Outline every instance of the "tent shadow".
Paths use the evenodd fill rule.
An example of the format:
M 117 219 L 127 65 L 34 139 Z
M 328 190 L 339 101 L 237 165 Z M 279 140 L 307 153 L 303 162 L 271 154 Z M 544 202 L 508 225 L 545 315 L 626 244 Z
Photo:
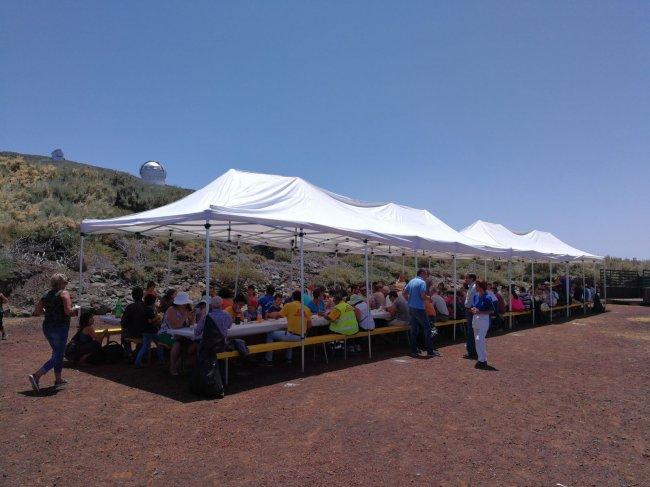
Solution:
M 403 358 L 408 361 L 415 360 L 407 357 L 408 347 L 403 335 L 399 336 L 378 336 L 373 339 L 373 358 L 368 359 L 365 343 L 362 353 L 350 353 L 345 360 L 341 351 L 333 357 L 329 355 L 329 363 L 325 363 L 322 350 L 317 349 L 315 361 L 312 348 L 305 349 L 306 369 L 303 374 L 300 369 L 299 349 L 294 351 L 294 359 L 292 364 L 285 364 L 281 353 L 275 355 L 276 363 L 271 367 L 262 367 L 255 356 L 251 358 L 231 360 L 229 364 L 229 384 L 225 387 L 227 395 L 235 394 L 257 388 L 293 381 L 376 362 L 398 358 Z M 66 363 L 66 367 L 126 386 L 162 396 L 179 402 L 186 403 L 209 400 L 193 394 L 189 391 L 189 371 L 177 377 L 171 377 L 166 366 L 150 365 L 138 370 L 125 362 L 113 365 L 91 366 L 77 366 Z M 464 340 L 463 327 L 458 326 L 456 340 L 453 340 L 453 327 L 440 327 L 436 343 L 439 349 L 461 344 Z M 513 329 L 490 331 L 488 338 L 498 337 L 550 324 L 535 324 L 523 321 L 518 323 L 513 322 Z M 577 314 L 571 317 L 555 320 L 552 324 L 561 324 L 583 316 Z M 32 391 L 24 391 L 25 395 L 38 395 Z M 220 361 L 220 366 L 224 377 L 224 364 Z M 498 372 L 496 368 L 490 366 L 489 371 Z M 47 394 L 57 394 L 55 390 Z

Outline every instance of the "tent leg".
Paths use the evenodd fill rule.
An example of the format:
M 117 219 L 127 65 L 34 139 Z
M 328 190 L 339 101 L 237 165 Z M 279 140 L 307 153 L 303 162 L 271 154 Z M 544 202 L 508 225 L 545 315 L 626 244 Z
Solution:
M 508 307 L 509 315 L 508 319 L 509 323 L 509 329 L 513 329 L 512 318 L 512 262 L 510 258 L 508 261 Z
M 204 226 L 205 228 L 205 296 L 209 296 L 210 282 L 210 229 L 211 225 L 208 218 Z
M 301 300 L 301 304 L 300 308 L 301 312 L 300 318 L 301 322 L 301 369 L 304 374 L 305 368 L 305 346 L 304 342 L 305 330 L 305 325 L 304 306 L 302 302 L 305 291 L 304 268 L 304 233 L 302 227 L 299 234 L 300 242 L 300 280 Z
M 458 319 L 457 318 L 457 261 L 455 253 L 453 256 L 453 310 L 454 320 Z M 453 340 L 456 341 L 456 328 L 458 324 L 454 323 L 453 334 Z
M 532 321 L 533 327 L 535 324 L 535 288 L 534 265 L 534 261 L 531 261 L 531 282 L 530 293 L 531 303 Z
M 607 308 L 607 265 L 605 262 L 607 261 L 607 257 L 603 257 L 603 308 Z
M 236 254 L 236 269 L 235 284 L 235 288 L 234 292 L 235 296 L 237 296 L 239 287 L 240 267 L 240 246 L 239 239 L 237 243 Z
M 79 267 L 79 286 L 77 296 L 78 294 L 78 303 L 80 307 L 81 305 L 83 289 L 83 273 L 84 253 L 84 249 L 85 235 L 81 232 L 80 241 Z M 79 316 L 81 313 L 81 308 L 79 311 Z
M 585 263 L 583 259 L 582 264 L 582 275 L 583 287 L 582 285 L 583 291 L 583 297 L 582 295 L 583 303 L 583 315 L 586 315 L 586 284 L 585 267 Z
M 171 274 L 172 254 L 172 234 L 170 231 L 170 235 L 168 241 L 168 251 L 167 268 L 167 272 L 168 280 L 171 281 Z
M 368 250 L 368 243 L 367 238 L 364 242 L 364 259 L 365 277 L 366 295 L 366 299 L 365 299 L 367 307 L 368 313 L 370 313 L 370 299 L 369 301 L 370 293 L 369 273 Z M 370 334 L 368 334 L 369 346 L 369 358 L 371 358 L 370 339 Z
M 568 262 L 566 262 L 565 265 L 565 288 L 566 310 L 566 317 L 569 318 L 570 316 L 570 302 L 569 304 L 570 298 L 570 282 L 569 273 L 570 267 Z
M 553 261 L 549 260 L 549 309 L 550 307 L 549 323 L 552 323 L 553 315 L 553 308 L 554 307 L 550 306 L 552 302 L 553 286 L 552 287 L 553 282 L 552 275 L 552 262 Z

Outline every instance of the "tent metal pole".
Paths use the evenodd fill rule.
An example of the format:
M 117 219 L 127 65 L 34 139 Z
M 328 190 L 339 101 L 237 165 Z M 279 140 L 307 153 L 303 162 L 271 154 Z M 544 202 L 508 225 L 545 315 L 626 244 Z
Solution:
M 301 367 L 303 374 L 305 370 L 305 346 L 304 342 L 305 332 L 305 322 L 303 298 L 305 291 L 304 268 L 304 233 L 302 227 L 299 234 L 300 242 L 300 246 L 299 250 L 300 254 L 300 276 L 301 302 L 300 310 L 301 332 Z
M 607 267 L 606 260 L 607 262 L 607 257 L 603 257 L 603 308 L 607 308 Z
M 533 327 L 535 324 L 535 286 L 534 265 L 534 261 L 535 260 L 531 261 L 531 290 L 530 295 L 531 301 L 532 321 Z
M 586 285 L 585 266 L 585 262 L 583 258 L 582 263 L 582 275 L 583 287 L 582 285 L 583 290 L 583 294 L 582 298 L 583 302 L 583 315 L 586 315 L 586 294 L 587 296 L 586 289 Z
M 171 277 L 172 254 L 172 234 L 171 230 L 169 235 L 168 242 L 168 258 L 167 265 L 168 279 L 172 278 Z
M 549 260 L 549 309 L 550 307 L 549 323 L 551 323 L 553 318 L 553 306 L 551 306 L 552 302 L 553 290 L 553 285 L 552 287 L 553 282 L 552 275 L 552 262 L 553 261 Z
M 83 274 L 84 252 L 84 248 L 85 234 L 81 232 L 80 237 L 80 243 L 79 266 L 79 279 L 78 298 L 79 306 L 81 306 L 82 297 L 83 289 Z M 79 309 L 79 315 L 81 315 L 81 309 Z
M 508 261 L 508 308 L 509 314 L 508 318 L 509 324 L 509 329 L 512 329 L 512 262 L 510 258 Z
M 570 298 L 570 290 L 569 285 L 570 287 L 569 268 L 570 270 L 569 261 L 565 262 L 565 288 L 566 310 L 566 317 L 569 318 L 570 316 L 570 302 L 569 304 Z
M 235 289 L 234 293 L 236 297 L 238 293 L 239 280 L 240 274 L 240 243 L 239 238 L 237 242 L 236 253 L 236 268 L 235 285 Z
M 334 264 L 334 281 L 335 287 L 338 283 L 338 245 L 335 249 Z
M 453 308 L 454 320 L 458 319 L 457 318 L 457 263 L 456 254 L 453 254 L 453 295 Z M 456 323 L 454 323 L 453 334 L 453 338 L 455 342 L 456 336 Z
M 210 282 L 210 232 L 211 224 L 208 218 L 204 226 L 205 228 L 205 296 L 209 296 Z
M 369 299 L 370 295 L 369 267 L 368 252 L 368 241 L 366 238 L 364 241 L 364 258 L 365 276 L 366 298 L 365 300 L 367 305 L 368 313 L 370 313 L 370 303 Z M 368 331 L 368 348 L 369 358 L 373 357 L 372 356 L 371 347 L 371 338 L 370 331 Z

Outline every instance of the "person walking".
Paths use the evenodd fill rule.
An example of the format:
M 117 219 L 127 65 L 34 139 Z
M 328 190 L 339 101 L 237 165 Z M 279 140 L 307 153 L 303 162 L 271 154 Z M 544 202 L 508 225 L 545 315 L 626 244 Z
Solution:
M 65 349 L 69 332 L 70 318 L 78 315 L 78 307 L 73 307 L 70 295 L 66 288 L 68 281 L 64 274 L 54 274 L 51 279 L 51 289 L 43 295 L 36 305 L 33 315 L 38 316 L 44 315 L 42 330 L 52 350 L 51 358 L 44 363 L 42 367 L 28 377 L 34 391 L 40 392 L 40 378 L 50 370 L 54 368 L 55 380 L 55 387 L 62 386 L 68 383 L 62 377 L 62 372 Z
M 474 367 L 478 369 L 488 369 L 487 359 L 486 338 L 490 323 L 490 315 L 494 310 L 493 302 L 487 293 L 487 283 L 480 281 L 476 283 L 477 298 L 474 302 L 474 306 L 469 309 L 472 317 L 472 326 L 478 361 Z
M 473 316 L 470 311 L 474 304 L 476 295 L 477 297 L 476 284 L 476 274 L 467 274 L 465 278 L 465 283 L 468 287 L 464 303 L 466 319 L 467 319 L 466 328 L 466 353 L 462 358 L 477 360 L 477 353 L 473 329 Z M 488 316 L 488 325 L 489 323 L 489 314 Z
M 404 286 L 403 296 L 408 301 L 410 321 L 410 345 L 411 351 L 410 355 L 415 358 L 420 357 L 417 346 L 418 336 L 423 332 L 428 358 L 438 356 L 434 350 L 431 333 L 431 326 L 425 310 L 425 301 L 427 290 L 427 285 L 425 281 L 428 272 L 422 268 L 417 271 L 417 275 Z

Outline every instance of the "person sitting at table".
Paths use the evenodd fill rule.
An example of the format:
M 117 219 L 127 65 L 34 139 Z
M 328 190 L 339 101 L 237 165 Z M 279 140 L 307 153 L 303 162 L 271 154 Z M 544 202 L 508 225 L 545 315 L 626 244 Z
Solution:
M 398 294 L 397 290 L 392 290 L 388 295 L 392 304 L 386 309 L 392 317 L 388 324 L 391 326 L 396 325 L 401 326 L 410 324 L 410 316 L 408 304 L 404 297 L 402 296 L 401 292 Z
M 443 298 L 439 293 L 437 288 L 435 286 L 431 288 L 431 301 L 434 306 L 436 310 L 436 322 L 443 322 L 449 320 L 449 313 L 446 302 Z
M 167 331 L 192 326 L 195 322 L 195 315 L 192 309 L 192 302 L 189 296 L 186 292 L 178 292 L 174 300 L 173 305 L 168 308 L 164 315 L 158 340 L 169 347 L 171 347 L 170 358 L 170 374 L 174 376 L 178 376 L 177 363 L 184 349 L 185 349 L 188 356 L 192 356 L 195 349 L 195 344 L 190 340 L 184 337 L 173 338 Z
M 229 314 L 230 314 L 235 324 L 240 324 L 243 319 L 243 313 L 242 308 L 246 305 L 248 301 L 245 295 L 240 293 L 232 300 L 232 304 L 224 308 L 224 311 Z M 223 300 L 223 303 L 226 303 L 226 300 Z
M 340 293 L 335 293 L 334 298 L 334 307 L 325 317 L 330 323 L 329 328 L 331 332 L 347 335 L 353 335 L 358 333 L 359 329 L 357 317 L 355 310 L 349 303 L 344 301 L 344 296 Z M 358 300 L 363 300 L 363 297 L 359 295 L 350 296 L 350 301 L 358 302 Z
M 302 296 L 300 290 L 296 290 L 291 294 L 292 301 L 284 305 L 279 313 L 283 317 L 287 318 L 287 329 L 274 331 L 267 333 L 266 342 L 269 343 L 276 341 L 288 341 L 295 342 L 300 341 L 303 335 L 303 325 L 305 335 L 312 324 L 311 318 L 312 314 L 308 307 L 302 304 Z M 273 351 L 266 352 L 264 365 L 271 365 L 273 360 Z M 287 363 L 291 363 L 292 357 L 292 349 L 287 349 L 285 353 L 285 358 Z
M 144 294 L 145 297 L 149 295 L 153 295 L 157 300 L 158 297 L 158 293 L 156 289 L 156 283 L 153 281 L 148 281 L 146 287 Z
M 349 304 L 354 307 L 355 315 L 360 329 L 367 331 L 375 329 L 376 325 L 370 309 L 366 300 L 360 299 L 357 297 L 349 301 Z M 361 351 L 359 346 L 357 351 Z
M 208 303 L 206 298 L 201 298 L 198 302 L 194 308 L 195 318 L 195 323 L 197 323 L 203 319 L 207 315 L 208 311 Z
M 515 290 L 513 288 L 511 292 L 510 303 L 510 310 L 514 312 L 520 312 L 525 310 L 525 307 L 523 302 L 519 297 Z
M 144 317 L 145 321 L 142 330 L 142 344 L 136 356 L 134 364 L 136 368 L 140 368 L 145 354 L 148 354 L 152 343 L 156 343 L 157 358 L 159 364 L 164 363 L 164 348 L 158 344 L 158 332 L 162 317 L 156 311 L 155 302 L 156 304 L 156 296 L 150 293 L 144 297 L 145 312 Z
M 251 284 L 247 288 L 247 311 L 249 320 L 256 320 L 257 318 L 259 302 L 256 293 L 255 286 Z
M 226 310 L 229 306 L 230 308 L 233 304 L 233 300 L 234 294 L 232 290 L 228 287 L 223 286 L 225 287 L 221 287 L 217 295 L 222 298 L 222 309 Z
M 144 307 L 143 298 L 144 292 L 142 288 L 138 286 L 133 288 L 131 294 L 133 302 L 126 306 L 121 317 L 121 346 L 123 347 L 126 360 L 132 359 L 131 339 L 137 339 L 141 338 L 141 332 L 144 321 Z
M 222 310 L 222 299 L 217 296 L 210 299 L 210 311 L 196 326 L 194 330 L 195 337 L 201 337 L 205 326 L 208 319 L 211 319 L 217 328 L 218 333 L 221 338 L 217 344 L 217 353 L 226 351 L 237 350 L 241 356 L 248 355 L 249 352 L 245 341 L 241 339 L 231 338 L 228 337 L 228 331 L 231 327 L 233 322 L 231 315 Z
M 267 318 L 267 314 L 270 310 L 270 308 L 274 305 L 275 301 L 275 289 L 273 285 L 267 285 L 265 294 L 259 298 L 258 303 L 262 316 L 265 320 Z
M 163 296 L 160 298 L 157 311 L 160 313 L 164 314 L 170 306 L 172 306 L 177 293 L 175 289 L 171 288 L 166 290 Z
M 326 311 L 326 306 L 323 297 L 324 289 L 318 287 L 313 290 L 312 295 L 312 300 L 307 306 L 314 315 L 324 316 Z
M 370 305 L 371 309 L 379 309 L 385 306 L 386 302 L 385 296 L 382 290 L 383 286 L 378 283 L 373 283 L 373 290 L 372 295 L 370 301 Z
M 84 311 L 79 318 L 78 330 L 66 347 L 65 353 L 65 357 L 75 364 L 82 365 L 89 363 L 99 362 L 103 338 L 109 335 L 107 329 L 103 334 L 98 335 L 93 328 L 94 322 L 94 317 L 91 311 Z
M 358 284 L 352 284 L 350 287 L 350 294 L 348 300 L 352 299 L 356 299 L 357 297 L 361 297 L 363 300 L 363 297 L 361 293 L 361 286 Z M 336 307 L 336 303 L 335 301 L 335 305 Z
M 491 287 L 488 282 L 488 286 L 496 298 L 498 303 L 497 308 L 497 313 L 500 315 L 506 312 L 506 303 L 502 295 L 499 291 L 500 286 L 498 282 L 494 281 Z

